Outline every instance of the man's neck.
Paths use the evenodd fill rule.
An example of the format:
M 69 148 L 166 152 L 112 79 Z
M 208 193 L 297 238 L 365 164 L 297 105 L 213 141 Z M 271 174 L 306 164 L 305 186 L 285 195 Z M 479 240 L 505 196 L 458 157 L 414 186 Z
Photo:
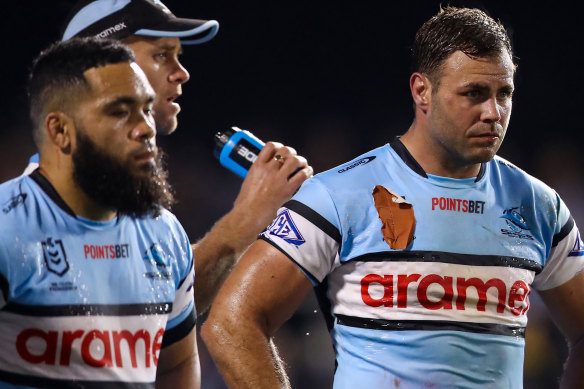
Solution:
M 481 168 L 481 164 L 459 164 L 453 159 L 446 154 L 445 150 L 436 145 L 424 136 L 424 132 L 418 129 L 415 121 L 405 134 L 400 139 L 409 152 L 427 174 L 458 179 L 477 177 Z

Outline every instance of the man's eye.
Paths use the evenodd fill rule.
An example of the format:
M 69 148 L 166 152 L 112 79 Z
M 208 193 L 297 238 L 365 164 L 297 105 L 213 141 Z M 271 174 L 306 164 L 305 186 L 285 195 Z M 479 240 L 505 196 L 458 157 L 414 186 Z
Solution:
M 165 60 L 167 57 L 166 53 L 158 53 L 154 55 L 154 58 L 157 60 Z
M 498 98 L 501 99 L 507 99 L 512 97 L 512 92 L 510 91 L 500 91 L 498 94 Z
M 111 112 L 111 115 L 115 117 L 124 117 L 128 115 L 129 113 L 129 111 L 125 110 L 116 110 Z
M 480 96 L 480 91 L 476 90 L 472 90 L 465 92 L 464 95 L 471 98 L 476 98 Z

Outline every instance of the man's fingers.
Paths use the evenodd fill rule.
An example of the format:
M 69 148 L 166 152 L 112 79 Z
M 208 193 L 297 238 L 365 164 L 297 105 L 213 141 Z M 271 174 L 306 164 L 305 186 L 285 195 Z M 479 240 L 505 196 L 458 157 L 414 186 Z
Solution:
M 305 167 L 297 171 L 290 177 L 288 181 L 290 186 L 294 188 L 294 191 L 298 189 L 302 183 L 313 176 L 313 168 L 310 166 L 305 166 Z
M 270 162 L 271 158 L 272 160 L 275 154 L 276 155 L 277 151 L 284 147 L 281 143 L 277 142 L 273 142 L 269 141 L 271 142 L 266 142 L 266 143 L 258 155 L 258 158 L 256 162 L 259 161 L 263 163 L 265 163 Z
M 296 155 L 292 155 L 287 157 L 281 167 L 281 173 L 284 174 L 288 177 L 295 173 L 297 171 L 309 165 L 304 157 Z

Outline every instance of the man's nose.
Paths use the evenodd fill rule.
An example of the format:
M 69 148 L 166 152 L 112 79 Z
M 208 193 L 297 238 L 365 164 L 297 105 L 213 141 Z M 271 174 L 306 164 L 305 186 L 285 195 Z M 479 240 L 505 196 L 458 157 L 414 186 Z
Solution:
M 131 133 L 131 138 L 135 140 L 141 141 L 148 140 L 152 138 L 156 135 L 156 130 L 155 126 L 154 121 L 151 115 L 143 114 L 140 118 L 139 122 L 137 124 L 133 129 Z
M 482 107 L 481 118 L 482 121 L 491 122 L 498 122 L 501 118 L 501 109 L 502 109 L 495 98 L 490 98 L 482 103 Z
M 177 58 L 174 65 L 175 65 L 173 70 L 169 76 L 169 81 L 172 83 L 184 84 L 185 83 L 190 79 L 190 75 L 186 68 L 182 65 L 178 59 Z

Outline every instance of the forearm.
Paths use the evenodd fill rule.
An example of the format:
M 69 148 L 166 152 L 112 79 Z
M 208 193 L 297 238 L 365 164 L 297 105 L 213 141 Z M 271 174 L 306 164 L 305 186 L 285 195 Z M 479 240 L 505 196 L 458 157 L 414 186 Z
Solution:
M 194 289 L 197 312 L 199 315 L 207 311 L 222 284 L 239 257 L 257 238 L 258 234 L 267 226 L 272 215 L 257 219 L 250 218 L 246 213 L 235 208 L 220 219 L 206 235 L 200 241 L 193 245 L 193 252 L 195 263 L 196 280 L 194 285 Z
M 203 327 L 202 335 L 215 362 L 229 388 L 234 389 L 287 389 L 291 387 L 276 348 L 272 340 L 258 327 L 242 327 L 234 323 L 228 323 L 224 325 L 209 327 Z
M 198 352 L 196 341 L 196 326 L 186 337 L 160 350 L 157 368 L 156 384 L 156 388 L 163 389 L 169 388 L 176 389 L 199 389 L 201 382 L 201 376 Z
M 198 361 L 191 359 L 189 359 L 176 366 L 171 370 L 160 372 L 157 375 L 156 383 L 155 387 L 158 389 L 165 389 L 169 388 L 178 389 L 200 389 L 200 367 Z
M 570 347 L 570 352 L 565 365 L 565 368 L 560 387 L 562 389 L 571 389 L 582 388 L 582 383 L 584 383 L 584 338 Z

